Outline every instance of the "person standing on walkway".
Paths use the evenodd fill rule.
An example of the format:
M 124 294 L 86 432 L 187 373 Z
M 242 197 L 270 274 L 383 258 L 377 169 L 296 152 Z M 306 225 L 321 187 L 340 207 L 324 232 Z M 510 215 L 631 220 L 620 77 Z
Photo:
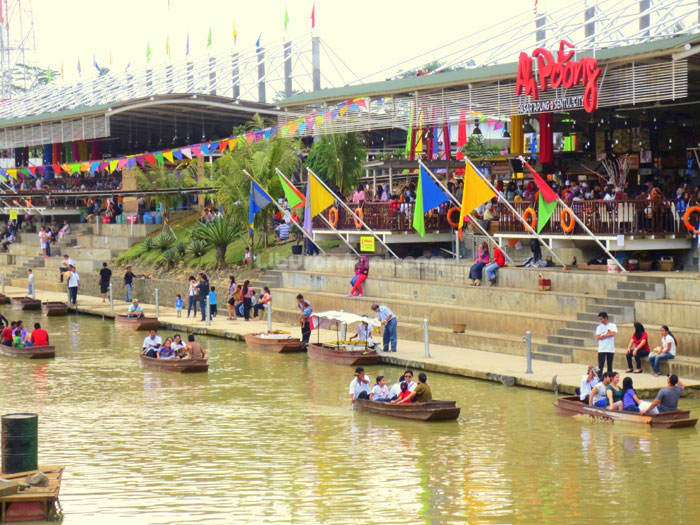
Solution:
M 252 298 L 254 294 L 254 291 L 252 287 L 250 287 L 250 281 L 245 279 L 242 290 L 242 294 L 244 317 L 245 321 L 250 321 L 250 313 L 252 306 Z
M 71 266 L 68 275 L 68 279 L 69 301 L 73 306 L 77 306 L 77 295 L 79 287 L 80 278 L 75 266 Z
M 660 367 L 661 360 L 667 360 L 674 359 L 676 354 L 677 342 L 667 325 L 663 325 L 661 328 L 661 346 L 654 349 L 655 353 L 649 356 L 649 361 L 652 367 L 654 376 L 660 376 L 659 366 Z
M 125 297 L 125 302 L 130 303 L 132 300 L 132 286 L 134 275 L 132 271 L 131 266 L 126 267 L 126 272 L 123 279 L 123 286 L 126 290 Z
M 297 295 L 298 308 L 300 309 L 301 313 L 299 320 L 301 328 L 302 338 L 302 344 L 304 348 L 308 345 L 311 333 L 310 320 L 313 309 L 312 305 L 307 299 L 306 301 L 301 293 Z
M 234 292 L 235 294 L 236 286 L 235 277 L 230 274 L 229 279 L 227 294 L 226 305 L 228 315 L 227 320 L 234 320 L 236 316 L 234 305 L 235 305 Z
M 102 303 L 106 302 L 106 296 L 109 291 L 110 282 L 112 274 L 112 271 L 108 267 L 107 262 L 103 262 L 102 268 L 99 273 L 100 278 L 99 279 L 100 290 L 102 298 Z
M 29 296 L 33 296 L 34 292 L 34 277 L 33 273 L 31 269 L 27 269 L 28 276 L 27 280 L 28 286 L 28 294 Z
M 74 261 L 71 259 L 69 255 L 65 254 L 63 257 L 63 261 L 62 262 L 63 266 L 60 269 L 60 282 L 63 283 L 64 279 L 64 274 L 69 271 L 70 265 L 74 265 Z
M 48 242 L 47 233 L 45 227 L 42 226 L 39 231 L 38 235 L 40 242 L 40 246 L 42 250 L 42 253 L 44 257 L 48 257 L 47 252 L 47 246 Z
M 374 304 L 371 309 L 377 313 L 377 319 L 384 325 L 383 344 L 383 352 L 397 352 L 397 320 L 393 312 L 387 306 L 383 305 Z M 391 346 L 391 350 L 389 350 L 390 344 Z
M 188 305 L 188 318 L 190 317 L 190 313 L 193 308 L 194 310 L 194 316 L 196 319 L 197 313 L 197 302 L 199 297 L 198 294 L 197 282 L 195 276 L 190 276 L 189 279 Z
M 607 372 L 612 372 L 612 368 L 614 355 L 614 339 L 618 330 L 616 324 L 609 321 L 607 312 L 598 312 L 599 322 L 596 328 L 595 336 L 598 341 L 598 359 L 599 377 L 602 381 L 602 375 L 605 362 L 607 361 Z
M 210 288 L 209 283 L 207 277 L 203 272 L 198 275 L 200 280 L 197 286 L 198 291 L 201 314 L 201 321 L 206 321 L 206 303 L 209 296 Z

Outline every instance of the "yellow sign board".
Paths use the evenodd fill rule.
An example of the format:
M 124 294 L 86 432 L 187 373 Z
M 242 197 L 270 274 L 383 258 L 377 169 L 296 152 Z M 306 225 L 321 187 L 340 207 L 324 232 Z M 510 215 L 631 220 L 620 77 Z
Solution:
M 375 238 L 371 236 L 361 236 L 360 239 L 360 251 L 365 252 L 375 252 Z
M 15 210 L 10 210 L 9 215 L 10 220 L 17 220 L 17 211 Z

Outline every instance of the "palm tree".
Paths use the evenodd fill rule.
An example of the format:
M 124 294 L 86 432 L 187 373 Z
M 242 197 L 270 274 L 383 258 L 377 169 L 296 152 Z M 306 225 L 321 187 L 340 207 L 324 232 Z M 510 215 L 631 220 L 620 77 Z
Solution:
M 138 170 L 136 175 L 138 188 L 145 190 L 170 189 L 182 189 L 196 186 L 196 182 L 194 178 L 186 172 L 171 171 L 167 170 L 162 166 L 158 166 L 145 172 Z M 182 197 L 178 194 L 168 194 L 155 196 L 157 204 L 162 204 L 164 217 L 167 218 L 170 207 L 175 207 Z
M 321 136 L 314 144 L 305 165 L 310 168 L 325 181 L 335 186 L 344 194 L 352 190 L 356 185 L 362 174 L 363 166 L 367 153 L 364 137 L 359 133 L 341 133 Z
M 218 269 L 225 269 L 226 265 L 225 256 L 228 245 L 238 238 L 244 230 L 237 226 L 228 218 L 215 219 L 213 223 L 206 225 L 200 223 L 192 234 L 207 243 L 207 245 L 215 248 Z

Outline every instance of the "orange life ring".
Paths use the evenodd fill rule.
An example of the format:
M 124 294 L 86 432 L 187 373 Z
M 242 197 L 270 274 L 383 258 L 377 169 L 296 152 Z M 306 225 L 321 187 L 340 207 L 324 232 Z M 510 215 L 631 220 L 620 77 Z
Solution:
M 533 230 L 537 227 L 537 213 L 532 207 L 528 207 L 523 214 L 523 218 L 527 223 Z
M 359 221 L 361 220 L 364 221 L 364 213 L 362 208 L 358 207 L 354 212 L 356 216 L 355 218 L 354 216 L 354 222 L 355 226 L 357 229 L 361 229 L 363 224 Z M 360 220 L 358 220 L 358 216 L 359 218 Z
M 331 207 L 329 211 L 329 221 L 331 225 L 335 228 L 337 227 L 338 223 L 338 211 L 336 207 Z
M 692 206 L 687 208 L 683 216 L 684 225 L 688 231 L 696 235 L 698 232 L 690 223 L 690 218 L 691 214 L 695 212 L 700 213 L 700 206 Z
M 446 217 L 448 223 L 451 227 L 456 229 L 459 228 L 460 207 L 453 207 L 448 210 Z M 456 211 L 457 216 L 456 219 L 453 219 L 453 215 Z
M 562 230 L 566 233 L 571 233 L 574 229 L 575 225 L 575 221 L 573 213 L 570 209 L 564 208 L 561 213 L 560 218 L 560 223 Z

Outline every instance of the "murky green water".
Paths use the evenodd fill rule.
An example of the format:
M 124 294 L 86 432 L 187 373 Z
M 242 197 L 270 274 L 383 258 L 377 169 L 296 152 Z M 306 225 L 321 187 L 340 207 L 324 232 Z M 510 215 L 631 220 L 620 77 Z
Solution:
M 140 369 L 136 352 L 145 334 L 119 331 L 111 323 L 88 317 L 47 318 L 23 314 L 25 322 L 39 320 L 48 327 L 58 348 L 56 360 L 44 362 L 21 361 L 0 356 L 0 413 L 27 411 L 40 414 L 40 463 L 66 465 L 61 497 L 66 524 L 125 523 L 366 523 L 446 522 L 499 523 L 699 522 L 700 518 L 700 437 L 695 429 L 653 431 L 629 425 L 613 425 L 554 416 L 551 394 L 429 373 L 435 397 L 456 399 L 463 410 L 459 422 L 428 424 L 412 423 L 350 411 L 346 396 L 352 369 L 308 361 L 306 355 L 274 355 L 248 350 L 241 344 L 205 338 L 210 358 L 210 373 L 185 376 Z M 372 376 L 385 373 L 393 382 L 401 371 L 394 366 L 369 367 Z M 683 400 L 683 405 L 700 413 L 700 402 Z

